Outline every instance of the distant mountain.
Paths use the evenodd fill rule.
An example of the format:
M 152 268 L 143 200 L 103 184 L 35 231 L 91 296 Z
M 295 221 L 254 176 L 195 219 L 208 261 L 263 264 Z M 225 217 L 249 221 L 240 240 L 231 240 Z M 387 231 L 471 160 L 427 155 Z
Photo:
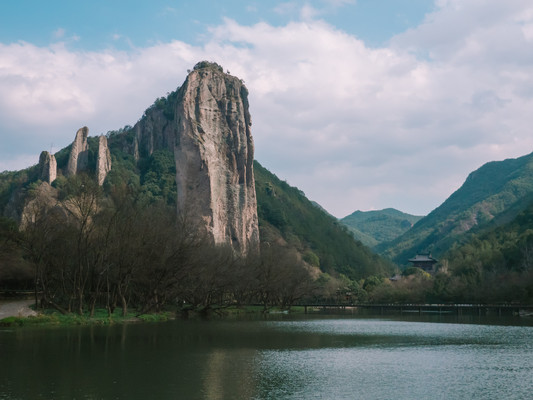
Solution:
M 374 247 L 381 243 L 392 241 L 407 231 L 418 221 L 423 217 L 421 216 L 416 216 L 405 213 L 392 208 L 373 211 L 357 211 L 341 219 L 340 222 L 344 224 L 357 240 L 370 247 Z
M 420 250 L 431 250 L 434 256 L 439 256 L 449 249 L 454 244 L 466 241 L 470 233 L 478 233 L 482 230 L 509 222 L 533 201 L 533 153 L 523 157 L 488 163 L 470 174 L 462 186 L 455 192 L 440 206 L 428 215 L 417 222 L 410 230 L 391 242 L 378 245 L 376 249 L 399 264 L 406 264 L 408 259 Z

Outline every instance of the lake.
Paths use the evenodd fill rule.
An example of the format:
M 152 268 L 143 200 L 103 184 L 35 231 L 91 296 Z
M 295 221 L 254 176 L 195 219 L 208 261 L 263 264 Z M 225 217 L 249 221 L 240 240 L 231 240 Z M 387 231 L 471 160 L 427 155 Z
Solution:
M 533 394 L 533 318 L 461 318 L 454 316 L 412 316 L 360 317 L 336 315 L 271 315 L 265 318 L 255 317 L 208 320 L 181 320 L 164 323 L 143 323 L 103 327 L 76 327 L 0 329 L 0 399 L 396 399 L 529 399 Z

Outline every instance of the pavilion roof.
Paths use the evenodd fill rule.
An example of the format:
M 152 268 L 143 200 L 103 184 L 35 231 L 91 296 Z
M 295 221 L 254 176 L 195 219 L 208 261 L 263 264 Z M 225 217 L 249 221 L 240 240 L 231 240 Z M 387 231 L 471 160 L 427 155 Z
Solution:
M 438 262 L 438 260 L 432 257 L 430 253 L 417 253 L 415 257 L 408 260 L 408 261 L 413 263 L 422 262 L 434 262 L 434 263 Z

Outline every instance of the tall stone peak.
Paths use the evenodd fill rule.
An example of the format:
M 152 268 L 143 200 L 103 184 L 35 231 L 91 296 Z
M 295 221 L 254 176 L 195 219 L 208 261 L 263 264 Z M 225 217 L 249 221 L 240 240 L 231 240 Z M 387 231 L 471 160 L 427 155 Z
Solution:
M 57 162 L 55 156 L 47 151 L 43 151 L 40 155 L 39 160 L 39 176 L 41 180 L 46 182 L 50 185 L 56 179 L 57 175 Z
M 108 145 L 107 137 L 102 134 L 99 138 L 98 151 L 96 167 L 96 172 L 98 184 L 101 186 L 104 182 L 107 175 L 111 169 L 111 157 Z
M 198 64 L 188 76 L 184 84 L 179 90 L 175 118 L 178 134 L 174 149 L 176 162 L 178 195 L 178 208 L 196 218 L 213 238 L 215 243 L 229 243 L 237 252 L 245 253 L 257 249 L 259 242 L 257 207 L 253 169 L 253 154 L 254 150 L 248 101 L 248 91 L 241 80 L 224 72 L 219 65 L 204 62 Z
M 158 99 L 155 104 L 146 111 L 144 116 L 134 127 L 136 142 L 140 156 L 148 156 L 158 149 L 167 149 L 174 152 L 177 173 L 178 209 L 201 228 L 218 244 L 228 244 L 238 253 L 244 254 L 258 249 L 259 239 L 257 204 L 253 171 L 253 155 L 254 151 L 247 89 L 239 78 L 226 74 L 218 64 L 203 61 L 197 64 L 187 77 L 183 85 L 165 99 Z
M 76 134 L 75 139 L 72 145 L 67 167 L 67 176 L 76 175 L 80 171 L 85 170 L 88 165 L 88 136 L 89 130 L 86 126 L 79 129 Z

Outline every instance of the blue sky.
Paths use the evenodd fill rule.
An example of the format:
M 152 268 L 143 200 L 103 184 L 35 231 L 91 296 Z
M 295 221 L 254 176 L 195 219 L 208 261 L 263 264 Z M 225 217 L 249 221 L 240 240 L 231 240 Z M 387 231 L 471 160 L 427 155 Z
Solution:
M 56 41 L 61 37 L 75 39 L 69 44 L 75 49 L 95 50 L 112 47 L 126 50 L 131 47 L 148 46 L 158 42 L 176 39 L 191 43 L 202 43 L 202 37 L 209 28 L 223 23 L 223 18 L 230 18 L 243 25 L 266 22 L 274 26 L 282 26 L 301 17 L 302 7 L 307 6 L 314 8 L 321 18 L 337 28 L 361 38 L 369 45 L 378 46 L 383 44 L 394 35 L 420 23 L 426 14 L 434 9 L 433 0 L 398 0 L 314 1 L 305 2 L 217 0 L 175 1 L 162 0 L 140 1 L 136 0 L 108 1 L 99 0 L 87 2 L 67 0 L 37 1 L 20 0 L 16 2 L 1 2 L 0 33 L 3 43 L 24 41 L 43 46 Z
M 35 164 L 42 149 L 57 151 L 71 142 L 78 127 L 87 125 L 92 136 L 135 123 L 153 100 L 178 87 L 196 62 L 205 59 L 217 62 L 245 81 L 249 91 L 257 159 L 281 178 L 298 187 L 339 218 L 354 211 L 392 207 L 415 214 L 425 214 L 435 208 L 463 183 L 469 173 L 486 162 L 529 154 L 533 147 L 533 112 L 533 4 L 528 0 L 441 0 L 185 1 L 0 1 L 0 171 L 19 169 Z

